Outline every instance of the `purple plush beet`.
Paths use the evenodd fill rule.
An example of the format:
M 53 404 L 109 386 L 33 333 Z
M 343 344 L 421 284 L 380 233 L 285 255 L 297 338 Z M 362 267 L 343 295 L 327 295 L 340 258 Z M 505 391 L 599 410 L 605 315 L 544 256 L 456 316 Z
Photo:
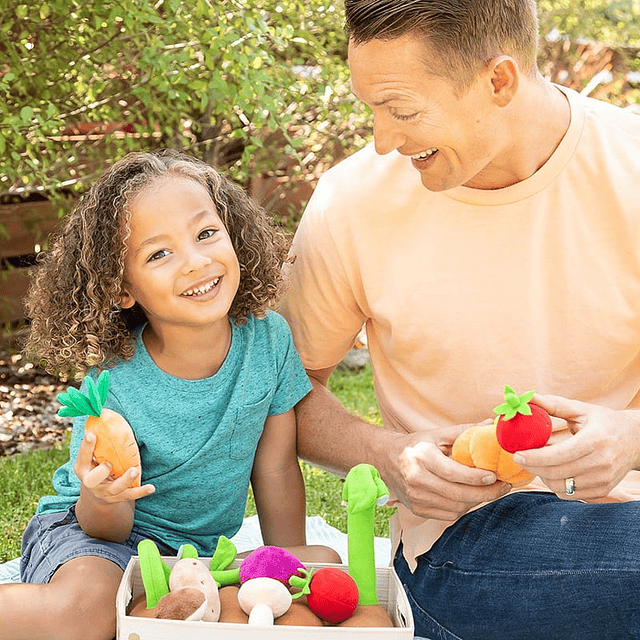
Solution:
M 296 575 L 301 576 L 299 569 L 307 569 L 294 555 L 282 548 L 271 546 L 263 546 L 256 549 L 252 552 L 243 560 L 239 570 L 240 583 L 243 583 L 250 579 L 260 577 L 268 577 L 278 580 L 288 587 L 288 581 L 291 576 Z

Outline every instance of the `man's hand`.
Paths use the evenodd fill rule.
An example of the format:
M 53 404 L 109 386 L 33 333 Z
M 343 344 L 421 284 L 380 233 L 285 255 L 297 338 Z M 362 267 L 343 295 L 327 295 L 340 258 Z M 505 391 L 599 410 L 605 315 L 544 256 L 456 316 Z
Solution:
M 446 427 L 404 435 L 394 434 L 393 444 L 381 469 L 385 481 L 396 498 L 418 516 L 448 521 L 454 521 L 478 504 L 494 500 L 509 492 L 512 486 L 497 480 L 493 472 L 465 466 L 448 457 L 455 438 L 471 425 L 460 425 L 453 427 Z
M 536 395 L 532 400 L 549 412 L 552 417 L 565 420 L 569 430 L 573 435 L 557 443 L 538 449 L 517 452 L 514 460 L 531 472 L 539 476 L 552 491 L 561 498 L 594 501 L 606 497 L 628 472 L 640 466 L 640 410 L 614 410 L 591 404 L 549 395 Z M 565 481 L 568 477 L 575 480 L 575 492 L 569 497 L 565 492 Z
M 93 454 L 95 447 L 96 439 L 94 433 L 87 433 L 80 445 L 74 467 L 75 472 L 83 486 L 96 500 L 111 504 L 136 500 L 147 496 L 156 491 L 152 484 L 133 488 L 129 486 L 140 471 L 135 468 L 131 468 L 122 476 L 114 480 L 110 478 L 111 466 L 107 461 L 97 465 L 93 462 Z

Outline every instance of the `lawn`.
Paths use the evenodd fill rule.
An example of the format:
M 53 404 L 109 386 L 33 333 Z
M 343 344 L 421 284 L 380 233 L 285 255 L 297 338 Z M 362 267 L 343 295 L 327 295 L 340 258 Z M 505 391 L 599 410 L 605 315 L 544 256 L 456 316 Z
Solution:
M 9 459 L 0 458 L 0 558 L 0 563 L 19 556 L 21 534 L 35 510 L 39 497 L 52 493 L 51 478 L 55 469 L 68 459 L 68 445 L 60 445 L 49 451 L 38 451 L 20 454 Z M 342 480 L 307 463 L 301 463 L 307 491 L 307 515 L 320 515 L 331 525 L 346 532 L 346 508 L 341 504 Z M 380 424 L 381 420 L 373 391 L 371 367 L 367 366 L 360 371 L 336 370 L 330 381 L 330 387 L 347 409 L 374 423 Z M 389 507 L 376 508 L 375 533 L 379 536 L 388 536 L 388 520 L 392 511 Z M 252 516 L 255 512 L 255 506 L 250 495 L 245 513 Z

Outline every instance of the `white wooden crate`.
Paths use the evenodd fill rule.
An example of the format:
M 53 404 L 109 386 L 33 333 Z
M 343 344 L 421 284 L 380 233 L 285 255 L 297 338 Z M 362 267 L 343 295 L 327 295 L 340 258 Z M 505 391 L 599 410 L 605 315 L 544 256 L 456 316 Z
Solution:
M 311 627 L 278 625 L 267 628 L 250 627 L 245 624 L 176 621 L 126 616 L 126 609 L 131 600 L 144 592 L 138 557 L 134 556 L 127 566 L 117 593 L 117 640 L 298 640 L 343 639 L 354 638 L 372 640 L 412 639 L 414 635 L 413 616 L 405 593 L 394 570 L 390 567 L 376 568 L 377 592 L 379 602 L 388 612 L 394 623 L 394 628 L 320 627 Z M 348 572 L 347 565 L 329 565 L 305 563 L 306 568 L 332 566 Z M 175 562 L 176 558 L 163 557 L 163 561 L 171 568 Z M 205 565 L 209 566 L 210 558 L 201 558 Z M 237 560 L 232 566 L 238 566 Z

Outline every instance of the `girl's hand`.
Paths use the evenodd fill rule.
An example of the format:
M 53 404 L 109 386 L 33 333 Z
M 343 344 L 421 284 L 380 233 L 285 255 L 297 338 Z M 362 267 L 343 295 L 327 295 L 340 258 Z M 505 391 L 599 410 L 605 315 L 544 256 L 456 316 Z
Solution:
M 549 395 L 536 395 L 532 400 L 549 412 L 551 416 L 565 420 L 569 430 L 573 435 L 555 444 L 516 453 L 514 461 L 540 477 L 547 486 L 560 498 L 593 501 L 605 498 L 630 470 L 638 467 L 640 463 L 640 410 L 614 410 L 587 403 Z M 575 492 L 570 496 L 565 493 L 565 481 L 568 477 L 575 480 Z
M 93 454 L 96 442 L 95 435 L 91 433 L 87 433 L 81 442 L 74 467 L 74 471 L 85 489 L 91 493 L 96 500 L 111 504 L 136 500 L 152 494 L 155 490 L 154 485 L 145 485 L 138 487 L 129 487 L 140 471 L 135 468 L 128 469 L 125 474 L 116 479 L 110 478 L 111 466 L 107 461 L 96 465 L 93 459 Z

